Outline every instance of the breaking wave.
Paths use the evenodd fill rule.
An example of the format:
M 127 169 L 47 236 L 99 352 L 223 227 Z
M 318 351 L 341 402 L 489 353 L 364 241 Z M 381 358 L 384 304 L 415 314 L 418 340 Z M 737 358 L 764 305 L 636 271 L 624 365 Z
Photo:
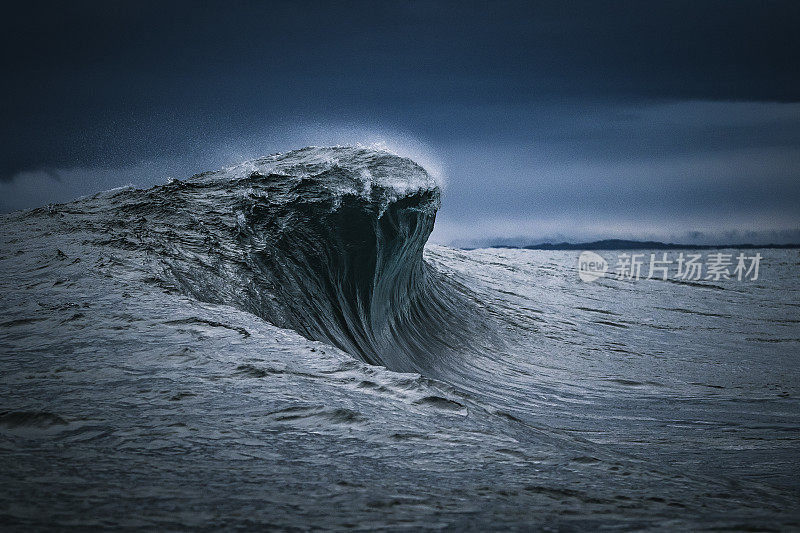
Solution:
M 138 238 L 164 261 L 166 277 L 186 293 L 200 300 L 233 305 L 255 314 L 280 327 L 293 329 L 309 339 L 327 342 L 367 362 L 395 370 L 433 373 L 452 363 L 452 354 L 498 344 L 485 312 L 471 302 L 467 289 L 440 273 L 423 259 L 423 248 L 434 226 L 441 191 L 432 177 L 417 163 L 389 152 L 364 148 L 337 147 L 333 148 L 307 148 L 254 160 L 221 171 L 205 173 L 144 191 L 132 189 L 115 192 L 110 206 L 142 219 L 133 236 L 127 227 L 115 238 L 121 243 Z

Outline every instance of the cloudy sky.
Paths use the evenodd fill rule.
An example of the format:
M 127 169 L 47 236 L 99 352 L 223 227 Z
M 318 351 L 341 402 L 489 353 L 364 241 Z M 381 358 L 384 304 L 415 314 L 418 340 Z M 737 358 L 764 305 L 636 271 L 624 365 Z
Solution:
M 131 183 L 144 187 L 265 154 L 315 144 L 376 144 L 413 157 L 444 181 L 444 199 L 433 240 L 466 245 L 493 242 L 572 241 L 611 237 L 646 238 L 687 242 L 800 242 L 800 3 L 795 1 L 533 2 L 188 2 L 66 3 L 59 7 L 33 2 L 2 20 L 3 65 L 0 178 L 0 212 L 32 207 Z

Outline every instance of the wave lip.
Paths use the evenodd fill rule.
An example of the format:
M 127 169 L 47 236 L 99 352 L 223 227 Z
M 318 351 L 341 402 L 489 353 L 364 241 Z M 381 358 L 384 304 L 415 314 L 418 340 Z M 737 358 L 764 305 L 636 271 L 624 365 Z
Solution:
M 438 191 L 439 187 L 433 177 L 422 167 L 410 159 L 386 151 L 359 147 L 338 146 L 334 147 L 309 147 L 284 153 L 279 153 L 248 161 L 216 172 L 205 173 L 192 177 L 193 181 L 200 182 L 229 181 L 248 177 L 254 174 L 265 176 L 283 176 L 295 179 L 314 179 L 326 182 L 332 194 L 369 196 L 374 186 L 389 198 L 395 199 L 420 191 Z

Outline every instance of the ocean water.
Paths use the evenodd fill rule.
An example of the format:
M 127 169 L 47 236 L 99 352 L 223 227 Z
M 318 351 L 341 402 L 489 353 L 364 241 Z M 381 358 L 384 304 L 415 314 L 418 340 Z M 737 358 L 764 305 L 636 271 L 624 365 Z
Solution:
M 309 148 L 145 190 L 122 188 L 69 203 L 3 216 L 0 223 L 0 524 L 22 530 L 62 527 L 346 529 L 657 529 L 787 530 L 800 528 L 800 395 L 800 291 L 798 250 L 756 250 L 763 256 L 759 279 L 686 282 L 605 278 L 587 284 L 577 277 L 577 252 L 498 249 L 462 250 L 426 244 L 441 197 L 436 183 L 415 163 L 385 152 L 347 148 Z

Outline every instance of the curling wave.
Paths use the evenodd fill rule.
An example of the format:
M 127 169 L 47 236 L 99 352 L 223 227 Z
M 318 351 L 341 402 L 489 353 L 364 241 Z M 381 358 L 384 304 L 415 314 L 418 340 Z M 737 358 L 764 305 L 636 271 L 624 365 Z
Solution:
M 144 191 L 128 190 L 117 194 L 125 211 L 145 217 L 139 234 L 164 260 L 166 275 L 185 292 L 201 300 L 234 305 L 258 315 L 280 327 L 293 329 L 309 339 L 324 341 L 372 363 L 394 370 L 434 373 L 450 363 L 449 354 L 473 348 L 492 339 L 487 317 L 471 302 L 468 290 L 441 274 L 423 259 L 423 248 L 433 228 L 441 192 L 432 177 L 414 161 L 383 151 L 363 148 L 337 147 L 333 148 L 307 148 L 251 161 L 221 171 L 202 174 Z

